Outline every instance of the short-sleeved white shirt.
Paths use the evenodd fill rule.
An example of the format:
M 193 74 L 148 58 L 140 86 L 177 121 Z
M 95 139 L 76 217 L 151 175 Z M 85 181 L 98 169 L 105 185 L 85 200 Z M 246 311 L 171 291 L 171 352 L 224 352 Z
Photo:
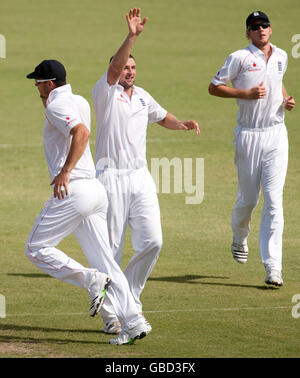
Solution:
M 125 92 L 123 87 L 117 83 L 111 86 L 107 83 L 107 71 L 98 81 L 93 88 L 92 93 L 98 130 L 97 128 L 95 158 L 97 171 L 105 169 L 106 167 L 118 169 L 136 169 L 141 168 L 147 165 L 146 156 L 146 136 L 148 123 L 153 123 L 161 121 L 166 117 L 167 111 L 160 106 L 144 89 L 134 86 L 131 99 Z
M 46 117 L 43 130 L 44 151 L 48 165 L 49 173 L 52 180 L 59 174 L 66 160 L 69 153 L 72 140 L 71 129 L 82 122 L 90 131 L 90 107 L 88 102 L 82 96 L 72 94 L 71 86 L 67 84 L 51 91 L 47 100 L 45 113 Z M 95 168 L 89 145 L 88 143 L 83 154 L 70 174 L 70 179 L 76 179 L 91 178 L 95 177 Z
M 239 110 L 237 116 L 237 122 L 238 126 L 250 128 L 264 128 L 273 126 L 284 122 L 284 112 L 282 104 L 283 100 L 282 87 L 282 79 L 287 67 L 287 55 L 285 51 L 271 44 L 272 49 L 272 53 L 267 63 L 263 52 L 251 43 L 249 46 L 233 53 L 228 56 L 223 66 L 215 76 L 211 82 L 215 85 L 226 85 L 231 81 L 234 88 L 243 89 L 249 89 L 263 82 L 267 92 L 265 98 L 255 100 L 237 99 Z

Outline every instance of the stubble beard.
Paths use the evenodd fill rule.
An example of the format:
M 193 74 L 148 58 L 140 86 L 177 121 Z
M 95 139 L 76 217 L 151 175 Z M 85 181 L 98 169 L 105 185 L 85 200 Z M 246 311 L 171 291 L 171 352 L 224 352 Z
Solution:
M 126 90 L 127 90 L 133 87 L 135 83 L 135 80 L 132 80 L 134 81 L 130 84 L 125 80 L 121 81 L 118 83 Z

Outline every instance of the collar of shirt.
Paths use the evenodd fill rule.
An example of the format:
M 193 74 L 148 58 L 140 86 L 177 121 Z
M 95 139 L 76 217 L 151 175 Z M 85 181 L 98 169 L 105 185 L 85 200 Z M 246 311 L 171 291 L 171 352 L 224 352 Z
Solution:
M 119 84 L 118 83 L 117 88 L 120 92 L 125 92 L 125 90 L 123 86 Z M 133 90 L 132 94 L 136 94 L 137 92 L 137 90 L 135 86 L 133 86 Z
M 261 50 L 256 46 L 252 43 L 248 46 L 248 47 L 251 52 L 256 56 L 263 56 L 264 58 L 264 54 L 262 50 Z M 272 54 L 270 55 L 273 55 L 276 51 L 276 46 L 270 43 L 270 45 L 272 49 Z
M 69 84 L 68 84 L 58 87 L 51 91 L 48 97 L 47 101 L 47 105 L 51 103 L 59 94 L 64 93 L 72 93 L 71 85 Z

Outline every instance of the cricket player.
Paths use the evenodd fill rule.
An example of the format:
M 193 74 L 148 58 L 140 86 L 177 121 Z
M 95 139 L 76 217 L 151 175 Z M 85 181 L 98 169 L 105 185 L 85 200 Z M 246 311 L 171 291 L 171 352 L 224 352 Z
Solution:
M 147 280 L 158 258 L 162 245 L 162 235 L 159 205 L 154 181 L 147 167 L 146 154 L 146 135 L 148 123 L 156 123 L 171 130 L 195 130 L 197 135 L 199 131 L 198 123 L 192 120 L 181 121 L 161 107 L 143 88 L 135 86 L 136 70 L 136 62 L 131 52 L 137 38 L 145 28 L 148 18 L 141 19 L 141 12 L 138 7 L 130 10 L 126 17 L 129 32 L 123 44 L 112 58 L 107 71 L 96 83 L 92 92 L 97 124 L 97 131 L 95 156 L 97 177 L 106 188 L 109 203 L 108 212 L 108 226 L 111 246 L 116 261 L 121 264 L 122 251 L 126 229 L 128 224 L 131 232 L 132 243 L 135 253 L 130 260 L 124 271 L 139 312 L 142 313 L 142 304 L 140 300 L 140 296 Z M 101 313 L 105 325 L 104 332 L 111 333 L 119 333 L 118 318 L 106 300 Z M 145 320 L 149 333 L 151 329 L 150 323 Z
M 223 66 L 214 77 L 209 86 L 209 94 L 226 98 L 236 98 L 239 110 L 237 116 L 237 123 L 234 133 L 235 159 L 238 176 L 238 190 L 236 202 L 232 214 L 232 223 L 233 237 L 232 250 L 233 258 L 239 263 L 246 263 L 248 256 L 248 249 L 247 240 L 250 230 L 250 222 L 253 211 L 258 202 L 261 188 L 264 198 L 264 202 L 261 219 L 259 242 L 261 259 L 266 271 L 265 282 L 270 285 L 279 286 L 283 285 L 282 272 L 282 236 L 284 223 L 282 199 L 288 161 L 288 140 L 287 131 L 284 121 L 284 109 L 291 110 L 296 106 L 293 97 L 288 95 L 283 84 L 283 77 L 287 68 L 287 53 L 269 42 L 273 31 L 268 16 L 260 11 L 255 11 L 246 18 L 246 34 L 251 43 L 248 47 L 237 51 L 228 56 Z M 228 86 L 228 82 L 232 82 L 232 87 Z
M 133 343 L 135 339 L 144 337 L 147 333 L 143 318 L 138 312 L 126 278 L 119 266 L 114 260 L 109 243 L 106 218 L 108 201 L 104 187 L 95 177 L 95 168 L 89 145 L 90 125 L 90 107 L 88 103 L 83 97 L 73 94 L 70 85 L 66 83 L 66 72 L 64 66 L 56 60 L 44 60 L 37 66 L 33 72 L 26 77 L 34 80 L 45 108 L 45 118 L 43 131 L 44 149 L 53 188 L 53 194 L 42 210 L 33 227 L 26 244 L 26 255 L 33 264 L 46 273 L 61 280 L 78 286 L 87 290 L 91 300 L 90 315 L 95 316 L 102 306 L 105 294 L 113 304 L 125 336 L 116 340 L 111 338 L 110 343 L 115 344 Z M 77 238 L 91 268 L 86 268 L 57 248 L 58 243 L 72 233 Z

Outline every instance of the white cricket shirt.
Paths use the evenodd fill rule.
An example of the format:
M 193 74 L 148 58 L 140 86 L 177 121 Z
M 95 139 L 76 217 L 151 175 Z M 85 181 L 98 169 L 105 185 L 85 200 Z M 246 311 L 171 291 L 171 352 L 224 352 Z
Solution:
M 90 107 L 88 102 L 82 96 L 72 94 L 71 86 L 67 84 L 51 91 L 47 100 L 45 113 L 46 117 L 44 124 L 43 133 L 44 149 L 50 176 L 52 180 L 59 174 L 65 162 L 69 152 L 72 140 L 72 136 L 70 132 L 72 128 L 82 122 L 90 131 Z M 88 143 L 83 154 L 70 174 L 70 179 L 83 179 L 95 177 L 95 168 L 89 145 Z
M 251 43 L 249 46 L 233 53 L 228 56 L 223 66 L 212 80 L 213 85 L 226 85 L 231 81 L 234 88 L 243 89 L 249 89 L 263 82 L 267 92 L 265 98 L 255 100 L 237 99 L 237 103 L 239 108 L 237 116 L 237 125 L 242 127 L 251 128 L 264 128 L 273 126 L 284 122 L 284 112 L 282 104 L 283 100 L 282 87 L 282 79 L 287 67 L 287 55 L 285 51 L 271 44 L 272 49 L 272 53 L 267 63 L 263 52 Z
M 146 136 L 148 123 L 154 123 L 162 120 L 167 116 L 167 111 L 160 106 L 151 96 L 148 92 L 139 87 L 134 86 L 133 93 L 131 98 L 124 92 L 124 88 L 117 83 L 111 87 L 107 81 L 107 71 L 98 81 L 93 88 L 92 93 L 97 124 L 96 148 L 95 153 L 96 169 L 100 171 L 106 168 L 125 169 L 138 169 L 147 165 L 146 156 Z

